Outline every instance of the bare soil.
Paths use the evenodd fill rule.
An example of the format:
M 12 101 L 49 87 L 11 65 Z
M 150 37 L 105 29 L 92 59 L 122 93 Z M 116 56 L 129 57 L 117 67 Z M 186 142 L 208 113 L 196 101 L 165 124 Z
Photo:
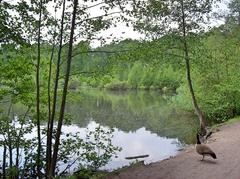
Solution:
M 107 177 L 109 179 L 240 179 L 240 122 L 236 123 L 219 127 L 217 132 L 213 133 L 207 144 L 215 152 L 217 156 L 217 160 L 207 157 L 205 157 L 204 161 L 201 161 L 202 156 L 198 155 L 195 150 L 194 145 L 188 148 L 175 157 L 148 165 L 138 165 L 134 167 L 130 167 L 112 175 Z

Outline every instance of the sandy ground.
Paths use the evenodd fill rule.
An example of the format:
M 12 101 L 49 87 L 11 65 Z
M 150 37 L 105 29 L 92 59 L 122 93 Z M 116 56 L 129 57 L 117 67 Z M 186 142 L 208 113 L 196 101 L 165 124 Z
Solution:
M 214 133 L 207 143 L 217 155 L 217 159 L 215 160 L 206 156 L 204 161 L 201 161 L 202 156 L 198 155 L 195 151 L 194 145 L 191 147 L 183 151 L 175 157 L 159 162 L 148 165 L 142 165 L 124 170 L 114 176 L 108 177 L 108 179 L 240 179 L 240 123 L 234 123 L 234 124 L 223 126 L 219 128 L 219 131 Z

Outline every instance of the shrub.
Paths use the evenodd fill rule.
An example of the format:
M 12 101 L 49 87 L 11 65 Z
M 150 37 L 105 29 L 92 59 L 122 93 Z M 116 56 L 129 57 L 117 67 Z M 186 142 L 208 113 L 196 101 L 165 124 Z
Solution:
M 133 88 L 137 88 L 140 84 L 142 78 L 143 72 L 143 68 L 141 63 L 137 62 L 136 62 L 131 69 L 128 75 L 128 81 L 129 85 Z
M 154 81 L 154 76 L 155 78 L 154 74 L 154 71 L 152 69 L 148 68 L 144 68 L 143 72 L 141 73 L 143 73 L 141 81 L 141 85 L 148 88 L 149 89 L 151 85 L 152 85 Z
M 126 81 L 120 81 L 116 80 L 109 83 L 110 84 L 105 85 L 105 88 L 109 90 L 126 90 L 130 88 L 130 87 L 127 83 Z
M 170 66 L 162 68 L 160 71 L 157 71 L 155 77 L 154 82 L 154 86 L 158 86 L 161 89 L 165 87 L 173 89 L 177 89 L 180 85 L 181 80 L 181 76 L 178 71 L 174 71 L 174 69 Z

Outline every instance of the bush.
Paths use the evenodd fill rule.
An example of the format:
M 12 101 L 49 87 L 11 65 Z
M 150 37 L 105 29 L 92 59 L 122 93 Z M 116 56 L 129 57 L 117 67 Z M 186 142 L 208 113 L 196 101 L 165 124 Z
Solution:
M 137 62 L 136 62 L 131 69 L 128 75 L 128 81 L 129 85 L 133 88 L 138 88 L 138 87 L 140 84 L 142 78 L 143 72 L 143 68 L 141 63 Z
M 110 83 L 106 85 L 105 86 L 106 89 L 111 90 L 128 90 L 130 87 L 127 83 L 126 81 L 120 81 L 117 80 L 113 81 Z
M 240 114 L 240 90 L 237 88 L 231 85 L 229 85 L 225 83 L 214 85 L 210 87 L 202 85 L 199 85 L 200 81 L 194 81 L 194 92 L 200 107 L 205 114 L 208 123 L 210 124 L 215 123 L 219 123 L 224 122 L 233 117 L 239 114 Z M 192 104 L 191 97 L 187 84 L 184 84 L 178 88 L 177 91 L 177 95 L 173 97 L 172 96 L 171 102 L 176 106 L 181 108 L 185 110 L 190 110 L 194 111 L 193 105 Z
M 149 89 L 152 84 L 153 84 L 155 75 L 153 70 L 148 68 L 144 68 L 143 73 L 143 75 L 141 81 L 141 85 Z
M 170 99 L 172 100 L 170 100 L 173 105 L 173 106 L 189 111 L 193 111 L 194 109 L 192 103 L 191 98 L 187 84 L 183 84 L 183 85 L 178 88 L 177 88 L 176 92 L 178 93 Z
M 181 80 L 181 76 L 178 71 L 174 71 L 174 69 L 170 66 L 160 69 L 162 70 L 161 71 L 157 71 L 155 77 L 154 82 L 154 86 L 158 86 L 161 90 L 162 89 L 165 87 L 172 89 L 177 89 L 180 85 Z
M 207 91 L 209 92 L 208 93 L 204 93 L 201 95 L 204 103 L 203 108 L 209 120 L 213 122 L 217 122 L 218 123 L 223 122 L 231 118 L 240 113 L 240 109 L 238 104 L 240 104 L 240 91 L 232 86 L 233 85 L 220 84 L 222 85 L 214 85 L 212 89 Z
M 70 80 L 69 84 L 68 89 L 72 90 L 76 90 L 80 85 L 80 83 L 78 79 L 73 79 L 71 80 Z

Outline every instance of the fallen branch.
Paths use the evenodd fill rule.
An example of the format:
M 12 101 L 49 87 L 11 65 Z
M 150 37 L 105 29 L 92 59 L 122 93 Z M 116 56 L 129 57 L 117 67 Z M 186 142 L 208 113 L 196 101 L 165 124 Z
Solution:
M 124 158 L 128 160 L 134 159 L 143 158 L 149 157 L 149 155 L 137 155 L 139 156 L 126 157 Z

